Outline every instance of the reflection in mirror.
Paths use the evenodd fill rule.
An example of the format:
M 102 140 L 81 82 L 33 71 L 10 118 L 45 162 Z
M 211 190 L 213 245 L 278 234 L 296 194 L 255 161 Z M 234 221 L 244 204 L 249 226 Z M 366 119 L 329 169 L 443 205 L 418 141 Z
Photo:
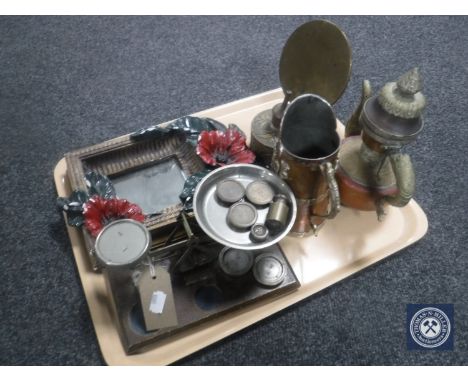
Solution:
M 176 159 L 170 159 L 156 163 L 151 166 L 118 176 L 112 178 L 112 182 L 116 191 L 117 196 L 128 200 L 139 205 L 142 209 L 144 214 L 148 215 L 160 212 L 166 208 L 176 205 L 180 203 L 179 195 L 183 188 L 186 176 Z

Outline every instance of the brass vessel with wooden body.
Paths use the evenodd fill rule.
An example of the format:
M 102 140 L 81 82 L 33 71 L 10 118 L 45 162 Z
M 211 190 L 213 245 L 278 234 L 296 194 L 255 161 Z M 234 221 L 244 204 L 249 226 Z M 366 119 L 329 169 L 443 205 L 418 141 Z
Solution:
M 418 69 L 415 68 L 402 76 L 397 82 L 387 83 L 382 89 L 379 94 L 369 98 L 370 87 L 369 83 L 364 82 L 362 99 L 357 111 L 347 124 L 346 138 L 343 142 L 339 157 L 339 165 L 337 171 L 337 178 L 342 204 L 349 207 L 361 210 L 376 211 L 380 220 L 384 214 L 384 206 L 388 204 L 399 207 L 405 206 L 411 199 L 414 193 L 415 183 L 415 176 L 411 160 L 407 154 L 403 154 L 401 150 L 405 145 L 415 140 L 423 128 L 422 112 L 426 103 L 424 95 L 420 92 L 422 88 L 422 81 Z M 355 117 L 359 112 L 358 123 Z

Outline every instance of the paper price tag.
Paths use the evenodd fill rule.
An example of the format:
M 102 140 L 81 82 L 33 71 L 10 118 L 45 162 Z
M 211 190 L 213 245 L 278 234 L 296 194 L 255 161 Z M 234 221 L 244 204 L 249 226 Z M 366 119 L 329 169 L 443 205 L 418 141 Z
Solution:
M 157 292 L 153 292 L 149 309 L 152 312 L 156 314 L 160 314 L 163 312 L 166 299 L 167 295 L 164 292 L 160 291 L 155 291 Z
M 144 270 L 138 280 L 138 290 L 142 307 L 146 330 L 149 331 L 177 326 L 178 324 L 177 316 L 172 288 L 171 277 L 167 270 L 160 266 L 156 266 L 155 269 L 154 279 L 148 267 Z

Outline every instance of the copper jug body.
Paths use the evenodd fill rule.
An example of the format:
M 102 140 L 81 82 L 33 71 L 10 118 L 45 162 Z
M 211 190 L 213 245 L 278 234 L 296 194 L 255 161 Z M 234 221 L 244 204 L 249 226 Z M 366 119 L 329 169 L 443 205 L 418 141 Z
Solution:
M 272 166 L 279 176 L 286 181 L 291 188 L 296 198 L 297 204 L 297 215 L 295 223 L 292 228 L 291 233 L 300 236 L 310 233 L 316 233 L 326 219 L 330 219 L 336 216 L 340 207 L 340 199 L 337 184 L 335 178 L 335 172 L 340 144 L 340 139 L 336 131 L 336 119 L 330 104 L 319 96 L 312 94 L 306 94 L 298 97 L 289 104 L 285 111 L 280 127 L 280 132 L 272 161 Z

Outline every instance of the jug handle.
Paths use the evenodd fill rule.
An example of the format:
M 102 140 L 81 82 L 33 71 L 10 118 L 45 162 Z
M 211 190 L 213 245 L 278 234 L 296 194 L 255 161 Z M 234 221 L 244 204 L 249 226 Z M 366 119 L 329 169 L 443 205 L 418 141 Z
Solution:
M 335 169 L 333 165 L 329 162 L 325 162 L 320 166 L 322 170 L 325 174 L 325 178 L 328 186 L 330 198 L 329 209 L 328 213 L 325 215 L 314 215 L 311 217 L 321 217 L 329 219 L 333 218 L 339 213 L 341 204 L 338 186 L 335 177 Z

